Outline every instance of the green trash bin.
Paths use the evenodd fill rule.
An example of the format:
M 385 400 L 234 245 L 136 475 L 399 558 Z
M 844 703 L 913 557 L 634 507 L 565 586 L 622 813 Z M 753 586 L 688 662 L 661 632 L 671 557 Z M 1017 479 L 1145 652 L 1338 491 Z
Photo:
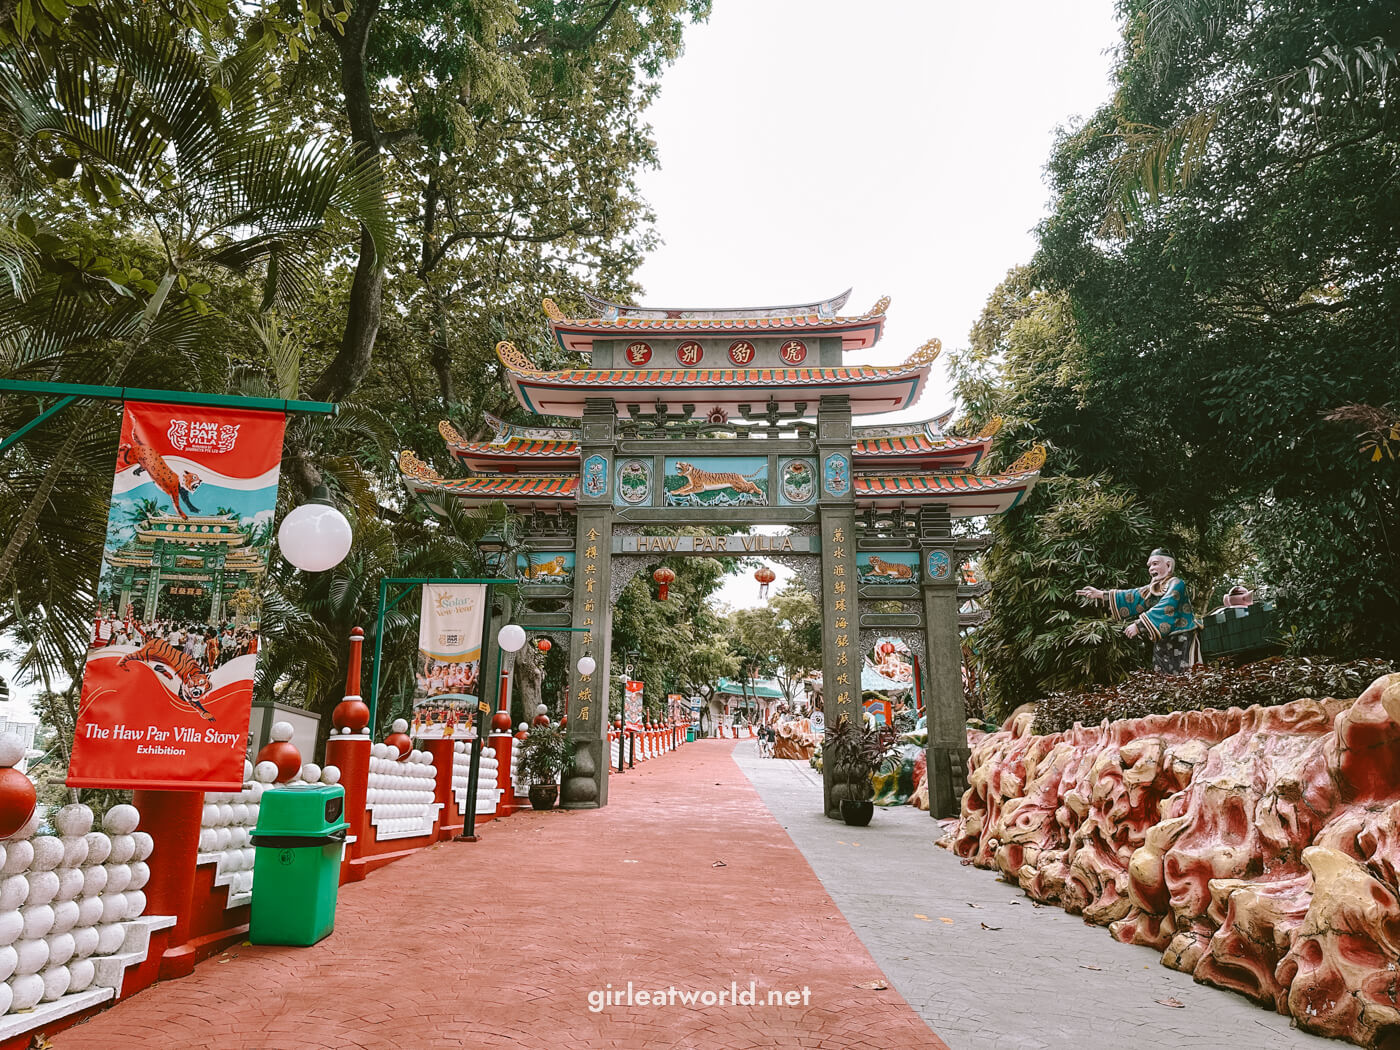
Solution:
M 347 826 L 344 816 L 344 788 L 338 785 L 299 785 L 271 788 L 263 793 L 252 843 L 256 849 L 249 932 L 249 941 L 254 944 L 310 946 L 327 936 L 333 929 L 342 855 Z
M 695 738 L 695 729 L 693 725 L 688 725 L 686 731 L 686 743 L 694 742 Z

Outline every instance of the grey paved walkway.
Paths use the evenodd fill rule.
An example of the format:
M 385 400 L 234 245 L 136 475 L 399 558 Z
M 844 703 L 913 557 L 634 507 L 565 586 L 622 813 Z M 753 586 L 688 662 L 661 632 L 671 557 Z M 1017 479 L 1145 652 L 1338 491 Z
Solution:
M 1242 997 L 1195 983 L 1190 977 L 1161 966 L 1155 950 L 1113 942 L 1107 932 L 1051 906 L 1035 907 L 1029 898 L 988 871 L 960 864 L 958 857 L 933 845 L 941 829 L 927 814 L 909 807 L 878 808 L 870 828 L 851 829 L 820 814 L 821 776 L 805 763 L 758 758 L 752 742 L 741 740 L 733 756 L 897 990 L 953 1050 L 1124 1050 L 1154 1047 L 1208 1050 L 1336 1050 L 1347 1045 L 1291 1029 L 1288 1019 L 1253 1005 Z M 1177 1008 L 1155 1002 L 1174 998 L 1185 1006 Z

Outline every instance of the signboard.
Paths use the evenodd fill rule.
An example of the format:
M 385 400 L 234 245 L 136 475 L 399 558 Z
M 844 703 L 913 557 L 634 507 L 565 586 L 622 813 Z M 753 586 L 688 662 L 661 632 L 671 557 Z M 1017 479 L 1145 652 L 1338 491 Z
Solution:
M 258 591 L 267 569 L 285 420 L 280 412 L 128 402 L 124 410 L 99 587 L 99 602 L 122 629 L 96 633 L 86 658 L 67 784 L 73 786 L 237 791 L 242 785 L 258 639 Z
M 625 683 L 624 704 L 624 721 L 626 729 L 639 731 L 642 727 L 643 717 L 643 682 L 629 679 Z
M 744 534 L 721 536 L 614 536 L 614 553 L 656 553 L 675 554 L 694 553 L 698 554 L 717 553 L 745 554 L 780 553 L 820 553 L 820 538 L 808 536 Z
M 462 737 L 474 725 L 480 694 L 481 649 L 486 607 L 486 584 L 424 584 L 422 590 L 418 663 L 410 734 L 418 740 Z

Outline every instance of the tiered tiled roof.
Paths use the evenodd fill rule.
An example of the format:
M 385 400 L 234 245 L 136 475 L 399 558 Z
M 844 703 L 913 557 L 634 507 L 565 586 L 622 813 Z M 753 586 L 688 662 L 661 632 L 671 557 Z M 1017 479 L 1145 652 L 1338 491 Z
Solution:
M 917 464 L 937 468 L 973 469 L 986 454 L 992 440 L 1001 427 L 1001 419 L 996 419 L 979 435 L 972 437 L 943 436 L 932 421 L 899 433 L 894 427 L 881 428 L 881 436 L 866 436 L 857 428 L 853 455 L 858 466 L 872 466 L 883 463 L 896 464 Z
M 835 316 L 820 309 L 824 304 L 805 304 L 801 307 L 765 309 L 802 311 L 769 314 L 753 309 L 736 309 L 723 316 L 724 311 L 690 311 L 653 309 L 606 304 L 603 316 L 592 318 L 567 318 L 549 298 L 543 303 L 549 326 L 560 346 L 565 350 L 584 353 L 591 352 L 594 338 L 629 338 L 641 333 L 660 335 L 689 336 L 738 332 L 784 334 L 798 330 L 821 335 L 841 335 L 843 350 L 865 349 L 877 342 L 883 329 L 889 297 L 882 297 L 867 313 L 846 317 Z
M 584 292 L 584 299 L 602 318 L 624 316 L 663 318 L 724 317 L 780 317 L 811 314 L 834 316 L 848 302 L 852 289 L 847 289 L 840 295 L 824 300 L 800 304 L 760 307 L 691 308 L 687 307 L 651 307 L 616 303 Z
M 511 343 L 502 341 L 496 349 L 514 391 L 526 409 L 544 415 L 581 417 L 585 398 L 603 396 L 615 399 L 624 415 L 629 402 L 650 408 L 659 402 L 676 407 L 689 402 L 704 411 L 717 407 L 730 411 L 742 404 L 764 405 L 771 397 L 786 409 L 800 402 L 814 408 L 823 394 L 844 394 L 850 397 L 853 415 L 872 414 L 907 408 L 918 399 L 931 367 L 927 354 L 918 353 L 902 365 L 733 369 L 729 368 L 587 369 L 540 370 Z
M 458 479 L 446 479 L 417 457 L 413 452 L 405 450 L 399 456 L 400 471 L 411 488 L 421 492 L 433 491 L 451 493 L 468 500 L 490 501 L 499 499 L 514 502 L 574 502 L 578 481 L 577 475 L 508 475 L 474 476 Z
M 1033 488 L 1045 461 L 1045 448 L 1037 446 L 1000 474 L 986 475 L 963 473 L 910 474 L 888 475 L 869 473 L 855 475 L 854 493 L 857 504 L 884 507 L 932 501 L 947 505 L 954 518 L 1002 513 L 1014 507 Z

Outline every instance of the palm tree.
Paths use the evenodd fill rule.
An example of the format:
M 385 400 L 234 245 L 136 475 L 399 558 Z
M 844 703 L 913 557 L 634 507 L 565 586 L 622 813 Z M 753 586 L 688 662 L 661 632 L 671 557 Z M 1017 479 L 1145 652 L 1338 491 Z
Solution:
M 358 239 L 333 219 L 349 219 L 382 256 L 390 247 L 390 227 L 378 169 L 354 149 L 298 129 L 267 94 L 271 66 L 261 38 L 223 49 L 154 6 L 127 0 L 104 0 L 73 11 L 70 37 L 59 46 L 9 46 L 0 51 L 0 116 L 13 131 L 22 196 L 7 209 L 44 212 L 46 187 L 80 187 L 93 219 L 130 224 L 148 243 L 155 273 L 74 253 L 26 214 L 0 239 L 0 373 L 10 377 L 169 387 L 173 375 L 149 376 L 150 368 L 199 356 L 198 332 L 212 275 L 260 273 L 264 306 L 295 301 L 312 286 L 332 238 Z M 34 432 L 8 457 L 0 489 L 0 530 L 8 537 L 0 559 L 0 586 L 12 592 L 0 631 L 14 624 L 16 607 L 44 608 L 52 628 L 22 661 L 72 672 L 80 655 L 63 635 L 85 619 L 105 517 L 103 485 L 58 486 L 72 465 L 92 479 L 110 475 L 112 451 L 99 405 L 60 416 L 65 429 L 56 438 L 51 424 Z

